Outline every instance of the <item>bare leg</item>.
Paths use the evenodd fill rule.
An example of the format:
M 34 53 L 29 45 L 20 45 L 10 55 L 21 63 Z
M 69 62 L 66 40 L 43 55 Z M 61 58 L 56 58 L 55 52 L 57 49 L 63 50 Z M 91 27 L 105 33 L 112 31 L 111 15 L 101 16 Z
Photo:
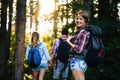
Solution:
M 74 80 L 85 80 L 84 72 L 79 70 L 72 70 L 72 75 L 73 73 Z
M 34 71 L 33 72 L 33 79 L 31 80 L 37 80 L 38 76 L 38 72 Z
M 74 80 L 73 76 L 72 75 L 71 80 Z
M 44 77 L 46 70 L 45 69 L 41 69 L 39 72 L 39 80 L 43 80 L 44 78 Z

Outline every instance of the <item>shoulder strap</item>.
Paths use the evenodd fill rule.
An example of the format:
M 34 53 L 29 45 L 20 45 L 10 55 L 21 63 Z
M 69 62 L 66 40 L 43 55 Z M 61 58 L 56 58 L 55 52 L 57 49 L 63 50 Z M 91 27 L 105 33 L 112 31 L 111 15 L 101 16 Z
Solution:
M 42 42 L 39 42 L 37 48 L 39 48 L 42 44 Z M 31 49 L 33 46 L 29 44 L 30 45 L 28 45 Z
M 90 26 L 89 26 L 84 29 L 90 32 L 91 32 L 91 30 Z
M 39 48 L 42 44 L 42 42 L 39 42 L 38 45 Z
M 33 46 L 29 44 L 28 45 L 31 49 Z
M 38 44 L 38 48 L 44 43 L 40 42 Z M 43 53 L 41 57 L 43 58 L 44 52 Z
M 63 41 L 63 39 L 61 38 L 58 39 L 61 41 Z
M 61 38 L 59 38 L 60 42 L 60 44 L 65 41 Z

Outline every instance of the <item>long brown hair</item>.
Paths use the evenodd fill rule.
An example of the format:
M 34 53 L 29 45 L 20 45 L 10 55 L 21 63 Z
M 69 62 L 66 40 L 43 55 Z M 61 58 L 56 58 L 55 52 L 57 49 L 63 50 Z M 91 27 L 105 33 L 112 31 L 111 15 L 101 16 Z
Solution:
M 37 32 L 33 32 L 31 38 L 31 44 L 35 44 L 34 43 L 33 39 L 36 38 L 37 43 L 39 40 L 39 33 Z

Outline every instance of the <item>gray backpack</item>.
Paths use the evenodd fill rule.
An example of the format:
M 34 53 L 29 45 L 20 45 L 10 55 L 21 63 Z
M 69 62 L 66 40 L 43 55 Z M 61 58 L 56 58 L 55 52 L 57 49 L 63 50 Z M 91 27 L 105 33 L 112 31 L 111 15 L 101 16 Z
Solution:
M 89 31 L 90 31 L 90 36 L 89 41 L 86 48 L 83 52 L 83 53 L 85 56 L 85 60 L 87 63 L 88 67 L 95 67 L 99 66 L 102 61 L 105 54 L 105 49 L 102 41 L 102 37 L 101 39 L 102 32 L 101 28 L 95 25 L 91 25 L 87 28 L 85 29 Z

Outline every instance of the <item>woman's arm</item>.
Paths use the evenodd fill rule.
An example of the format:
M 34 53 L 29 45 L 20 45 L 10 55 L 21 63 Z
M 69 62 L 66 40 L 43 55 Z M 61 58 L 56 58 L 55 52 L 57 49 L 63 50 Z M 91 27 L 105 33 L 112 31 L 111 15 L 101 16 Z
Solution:
M 69 36 L 67 40 L 65 41 L 72 47 L 70 48 L 74 48 L 76 46 L 74 44 L 69 41 L 75 36 Z
M 52 59 L 51 58 L 47 48 L 45 44 L 46 43 L 43 43 L 43 47 L 45 56 L 48 61 Z
M 89 37 L 90 33 L 89 32 L 85 30 L 81 30 L 78 34 L 75 41 L 75 44 L 74 44 L 70 42 L 71 38 L 74 38 L 70 36 L 67 40 L 67 42 L 74 50 L 75 51 L 77 52 L 75 53 L 81 53 L 85 47 L 88 42 Z
M 30 49 L 30 45 L 27 45 L 26 48 L 26 60 L 28 60 L 28 54 Z

